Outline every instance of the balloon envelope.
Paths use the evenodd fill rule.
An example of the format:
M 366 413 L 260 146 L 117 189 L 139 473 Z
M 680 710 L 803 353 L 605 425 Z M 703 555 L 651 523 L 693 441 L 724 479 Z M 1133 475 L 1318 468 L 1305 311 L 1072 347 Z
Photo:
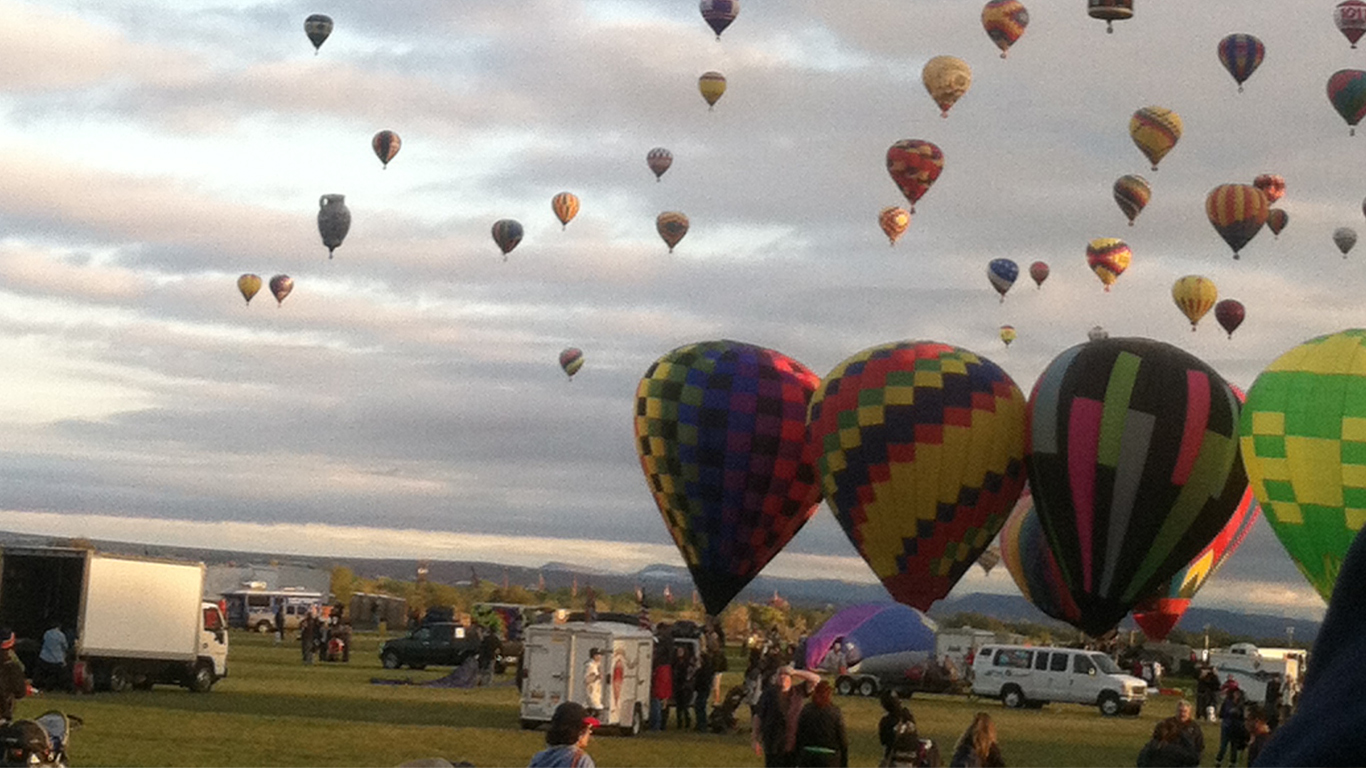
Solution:
M 705 101 L 712 107 L 726 91 L 726 78 L 721 73 L 714 71 L 708 71 L 699 77 L 699 90 Z
M 999 293 L 1003 302 L 1007 292 L 1016 280 L 1019 272 L 1018 265 L 1011 259 L 995 259 L 988 263 L 987 275 L 991 284 Z
M 493 239 L 506 259 L 507 255 L 520 243 L 523 237 L 523 227 L 518 221 L 510 219 L 500 219 L 493 224 L 491 231 Z
M 882 230 L 889 240 L 890 244 L 894 245 L 899 238 L 908 228 L 910 221 L 910 213 L 905 209 L 893 206 L 884 208 L 879 214 L 879 224 Z
M 1156 171 L 1159 163 L 1175 145 L 1181 137 L 1183 125 L 1179 115 L 1168 109 L 1156 106 L 1149 106 L 1137 110 L 1131 117 L 1129 128 L 1132 140 L 1152 164 L 1152 170 Z
M 922 72 L 922 82 L 933 99 L 941 109 L 941 116 L 946 117 L 949 110 L 968 90 L 972 81 L 971 67 L 963 60 L 950 56 L 937 56 L 930 59 L 924 66 Z
M 1334 231 L 1332 238 L 1344 257 L 1344 259 L 1354 246 L 1357 240 L 1357 234 L 1354 229 L 1347 227 L 1340 227 Z
M 1239 91 L 1243 90 L 1242 85 L 1262 63 L 1265 53 L 1265 47 L 1258 38 L 1249 34 L 1235 33 L 1227 36 L 1220 41 L 1217 48 L 1219 59 L 1225 68 L 1239 85 Z
M 568 377 L 572 378 L 582 367 L 584 363 L 584 356 L 582 351 L 577 348 L 570 347 L 563 350 L 559 356 L 559 363 L 562 368 Z
M 1334 16 L 1335 27 L 1349 40 L 1352 48 L 1357 48 L 1356 44 L 1366 30 L 1366 3 L 1361 0 L 1345 0 L 1335 7 Z
M 1050 617 L 1072 624 L 1080 619 L 1080 610 L 1071 596 L 1063 579 L 1061 570 L 1051 550 L 1034 506 L 1027 484 L 1000 533 L 1002 559 L 1021 593 L 1031 604 Z
M 333 20 L 328 16 L 321 14 L 314 14 L 307 17 L 304 24 L 306 35 L 315 48 L 315 53 L 330 35 L 333 28 Z
M 1274 174 L 1260 174 L 1254 180 L 1253 185 L 1263 192 L 1269 203 L 1274 204 L 1282 198 L 1286 191 L 1286 182 L 1282 176 Z
M 1041 287 L 1042 283 L 1048 278 L 1050 271 L 1049 265 L 1042 261 L 1036 261 L 1031 264 L 1029 271 L 1031 277 L 1036 283 L 1036 287 Z
M 277 300 L 277 305 L 282 305 L 283 300 L 292 292 L 294 285 L 293 279 L 286 275 L 281 274 L 272 277 L 269 283 L 269 287 L 272 293 Z
M 1104 285 L 1104 289 L 1108 292 L 1116 280 L 1129 266 L 1132 256 L 1130 249 L 1123 241 L 1115 238 L 1099 238 L 1088 243 L 1086 254 L 1087 263 Z
M 687 216 L 679 212 L 663 212 L 657 216 L 657 232 L 666 243 L 671 254 L 674 248 L 687 233 L 690 225 Z
M 904 139 L 893 144 L 888 150 L 886 156 L 886 166 L 891 177 L 911 205 L 910 212 L 915 214 L 915 204 L 925 193 L 939 176 L 944 166 L 944 155 L 937 146 L 929 142 L 915 139 Z
M 1257 233 L 1266 221 L 1270 209 L 1265 194 L 1255 186 L 1243 184 L 1222 184 L 1211 190 L 1206 197 L 1206 209 L 1208 220 L 1233 251 L 1235 260 L 1240 258 L 1239 252 Z
M 1288 214 L 1285 210 L 1276 208 L 1268 209 L 1267 224 L 1268 228 L 1272 231 L 1274 236 L 1278 236 L 1288 223 Z
M 1331 104 L 1351 128 L 1350 133 L 1354 136 L 1354 128 L 1366 114 L 1366 71 L 1351 69 L 1343 69 L 1334 73 L 1329 79 L 1327 85 L 1327 94 Z
M 1116 180 L 1113 186 L 1113 195 L 1116 202 L 1132 226 L 1136 218 L 1147 205 L 1151 197 L 1151 187 L 1144 177 L 1136 175 L 1125 175 Z
M 1081 612 L 1073 625 L 1095 637 L 1109 631 L 1140 600 L 1155 592 L 1212 540 L 1234 512 L 1246 480 L 1237 459 L 1238 402 L 1231 388 L 1213 369 L 1185 351 L 1165 343 L 1139 338 L 1109 338 L 1078 345 L 1061 353 L 1040 375 L 1030 400 L 1029 480 L 1038 514 L 1069 591 Z
M 556 216 L 561 222 L 563 228 L 576 216 L 580 208 L 580 201 L 574 194 L 567 192 L 561 192 L 552 199 L 552 209 Z
M 1029 14 L 1024 5 L 1018 0 L 989 0 L 984 7 L 981 15 L 983 27 L 991 39 L 1001 51 L 1001 57 L 1006 58 L 1009 49 L 1023 34 L 1029 22 Z
M 888 656 L 919 655 L 922 662 L 934 658 L 936 650 L 937 625 L 917 609 L 892 602 L 858 604 L 845 608 L 832 616 L 809 636 L 805 648 L 805 669 L 821 669 L 833 673 L 840 672 L 822 664 L 838 642 L 846 665 L 852 668 L 865 661 Z
M 659 180 L 672 164 L 673 158 L 672 153 L 667 149 L 661 147 L 657 147 L 650 150 L 647 154 L 647 165 Z
M 690 571 L 708 613 L 715 616 L 769 562 L 815 512 L 821 496 L 806 447 L 805 424 L 807 403 L 819 380 L 809 369 L 781 353 L 744 343 L 722 340 L 688 345 L 668 352 L 648 368 L 637 389 L 634 425 L 638 454 L 651 492 L 665 522 Z
M 999 336 L 1003 343 L 1008 347 L 1017 337 L 1017 333 L 1015 328 L 1011 325 L 1002 325 L 999 330 Z
M 946 594 L 991 542 L 1023 486 L 1024 396 L 1003 369 L 971 352 L 941 343 L 904 341 L 872 347 L 845 360 L 827 375 L 812 398 L 808 426 L 817 466 L 829 507 L 858 551 L 897 601 L 924 611 Z
M 254 274 L 247 273 L 242 275 L 238 278 L 237 285 L 247 304 L 249 304 L 251 300 L 262 287 L 262 281 L 260 277 Z
M 703 18 L 713 30 L 719 40 L 722 32 L 734 21 L 738 14 L 740 6 L 739 0 L 700 0 L 700 11 Z
M 1178 279 L 1174 284 L 1172 290 L 1173 301 L 1191 323 L 1192 331 L 1196 330 L 1199 320 L 1215 306 L 1218 294 L 1215 284 L 1206 277 L 1194 275 L 1189 275 Z
M 1093 18 L 1105 20 L 1107 24 L 1107 33 L 1113 33 L 1112 21 L 1117 20 L 1123 20 L 1131 18 L 1133 14 L 1133 0 L 1088 0 L 1088 15 Z
M 1215 306 L 1215 312 L 1216 320 L 1227 333 L 1230 340 L 1233 332 L 1242 324 L 1245 317 L 1245 308 L 1239 301 L 1232 299 L 1225 299 L 1218 302 Z
M 397 154 L 401 146 L 401 138 L 391 130 L 383 130 L 376 133 L 372 138 L 372 150 L 381 161 L 383 167 L 387 169 L 387 165 Z

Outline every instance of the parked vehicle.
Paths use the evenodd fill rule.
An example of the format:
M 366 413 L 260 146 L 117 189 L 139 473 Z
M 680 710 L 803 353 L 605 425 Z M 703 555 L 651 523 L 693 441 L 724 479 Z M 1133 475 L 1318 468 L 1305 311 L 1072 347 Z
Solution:
M 429 666 L 459 666 L 468 656 L 477 655 L 480 644 L 478 634 L 461 624 L 452 622 L 434 622 L 424 624 L 411 632 L 405 637 L 387 641 L 381 647 L 379 653 L 382 665 L 387 669 L 397 669 L 404 666 L 419 670 Z
M 1263 648 L 1247 643 L 1231 645 L 1227 650 L 1218 650 L 1209 652 L 1209 663 L 1223 684 L 1230 676 L 1239 684 L 1248 703 L 1265 703 L 1268 682 L 1275 680 L 1282 699 L 1282 703 L 1288 703 L 1299 690 L 1302 684 L 1307 653 L 1304 649 Z
M 28 642 L 16 649 L 27 666 L 35 663 L 39 639 L 54 620 L 75 632 L 73 680 L 80 687 L 121 691 L 131 687 L 148 688 L 157 683 L 179 684 L 201 693 L 210 690 L 217 680 L 227 676 L 228 638 L 224 618 L 216 604 L 202 600 L 206 570 L 204 564 L 112 555 L 81 549 L 16 547 L 3 549 L 0 571 L 0 622 Z
M 293 587 L 277 590 L 247 588 L 221 593 L 226 602 L 228 626 L 237 629 L 249 629 L 264 633 L 275 631 L 275 622 L 278 609 L 283 609 L 286 630 L 297 629 L 303 617 L 311 611 L 320 615 L 324 596 L 320 593 L 300 587 Z
M 602 670 L 604 676 L 603 699 L 604 709 L 596 715 L 604 728 L 614 728 L 627 735 L 635 735 L 645 727 L 650 693 L 651 662 L 654 639 L 652 633 L 633 624 L 601 621 L 558 624 L 538 624 L 527 628 L 525 647 L 526 679 L 522 687 L 520 714 L 522 728 L 530 729 L 549 722 L 556 707 L 565 700 L 587 702 L 583 673 L 592 647 L 603 651 Z
M 979 649 L 974 661 L 973 694 L 1000 699 L 1007 708 L 1038 707 L 1053 701 L 1096 705 L 1104 716 L 1113 716 L 1125 712 L 1138 715 L 1147 696 L 1147 685 L 1143 680 L 1124 673 L 1107 655 L 1098 652 L 1071 648 L 988 645 Z

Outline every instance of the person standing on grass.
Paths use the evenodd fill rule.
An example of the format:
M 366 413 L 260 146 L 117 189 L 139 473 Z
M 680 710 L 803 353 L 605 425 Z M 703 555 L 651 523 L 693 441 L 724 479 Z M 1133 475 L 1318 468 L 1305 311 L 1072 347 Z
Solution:
M 653 730 L 662 731 L 666 729 L 669 714 L 668 709 L 673 696 L 673 673 L 665 650 L 661 647 L 658 654 L 653 669 L 651 691 L 651 720 Z
M 704 646 L 700 651 L 697 668 L 693 675 L 694 687 L 694 695 L 693 699 L 695 727 L 698 732 L 706 732 L 708 728 L 708 721 L 707 714 L 709 698 L 712 692 L 714 669 L 713 653 Z
M 1004 768 L 1005 764 L 997 740 L 996 728 L 989 714 L 979 711 L 958 742 L 950 762 L 951 768 Z
M 283 601 L 277 605 L 274 617 L 276 640 L 276 646 L 280 645 L 284 642 L 285 628 L 285 615 Z
M 317 637 L 317 621 L 311 611 L 304 615 L 299 628 L 302 657 L 302 663 L 311 665 L 316 647 Z
M 1238 687 L 1229 691 L 1220 709 L 1219 714 L 1221 722 L 1220 735 L 1220 744 L 1216 757 L 1216 768 L 1222 765 L 1226 750 L 1229 750 L 1229 765 L 1234 767 L 1238 762 L 1239 754 L 1247 744 L 1248 734 L 1246 729 L 1243 692 Z
M 818 766 L 824 768 L 848 768 L 848 739 L 841 711 L 832 701 L 833 690 L 828 682 L 822 680 L 816 685 L 809 702 L 805 704 L 799 716 L 794 747 L 798 766 Z
M 20 660 L 13 655 L 16 638 L 14 632 L 8 629 L 0 629 L 0 723 L 7 723 L 12 720 L 15 701 L 25 697 L 28 691 L 28 685 L 24 666 Z
M 53 620 L 42 638 L 42 644 L 34 676 L 40 689 L 60 689 L 65 690 L 70 687 L 70 677 L 67 671 L 67 659 L 69 648 L 67 639 L 58 620 Z
M 591 715 L 595 716 L 603 710 L 603 701 L 602 697 L 603 685 L 603 676 L 601 663 L 603 655 L 601 649 L 594 647 L 589 650 L 589 659 L 585 664 L 583 677 L 588 708 Z
M 480 643 L 478 655 L 478 665 L 479 673 L 477 681 L 477 686 L 487 686 L 492 684 L 495 664 L 502 647 L 501 640 L 496 632 L 486 628 Z
M 672 689 L 677 729 L 688 729 L 692 727 L 692 714 L 691 699 L 693 691 L 693 680 L 690 676 L 691 666 L 688 649 L 685 645 L 679 644 L 675 646 L 675 657 L 671 665 L 672 683 Z
M 528 768 L 595 768 L 595 763 L 586 750 L 594 728 L 601 724 L 583 706 L 575 702 L 567 701 L 559 705 L 553 714 L 546 736 L 547 748 L 535 754 L 528 764 Z
M 1183 699 L 1177 703 L 1176 714 L 1168 720 L 1173 721 L 1180 743 L 1193 757 L 1190 762 L 1184 764 L 1190 766 L 1198 766 L 1203 755 L 1204 743 L 1204 736 L 1200 724 L 1194 719 L 1192 707 L 1189 701 Z

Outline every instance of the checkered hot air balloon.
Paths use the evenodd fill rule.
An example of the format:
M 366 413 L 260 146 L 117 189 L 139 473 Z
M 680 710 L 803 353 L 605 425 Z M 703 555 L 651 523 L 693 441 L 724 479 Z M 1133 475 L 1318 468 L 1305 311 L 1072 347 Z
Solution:
M 828 504 L 847 536 L 897 602 L 925 611 L 946 594 L 992 542 L 1024 484 L 1024 396 L 1008 375 L 994 363 L 967 350 L 940 343 L 905 341 L 869 348 L 843 361 L 825 377 L 812 399 L 808 424 L 812 449 Z
M 817 376 L 800 363 L 776 351 L 740 342 L 722 340 L 698 343 L 674 349 L 652 364 L 638 385 L 634 425 L 638 454 L 652 495 L 690 571 L 709 616 L 719 614 L 731 600 L 777 554 L 815 512 L 821 496 L 810 457 L 806 453 L 805 424 L 808 401 L 818 382 Z

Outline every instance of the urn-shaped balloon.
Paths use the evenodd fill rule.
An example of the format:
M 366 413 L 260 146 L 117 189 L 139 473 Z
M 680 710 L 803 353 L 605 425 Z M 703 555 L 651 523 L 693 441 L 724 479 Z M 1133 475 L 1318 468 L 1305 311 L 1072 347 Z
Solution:
M 334 248 L 341 246 L 349 230 L 351 222 L 351 214 L 345 203 L 345 196 L 341 194 L 325 194 L 320 197 L 320 209 L 318 215 L 318 226 L 322 241 L 329 251 L 329 259 L 333 257 Z

